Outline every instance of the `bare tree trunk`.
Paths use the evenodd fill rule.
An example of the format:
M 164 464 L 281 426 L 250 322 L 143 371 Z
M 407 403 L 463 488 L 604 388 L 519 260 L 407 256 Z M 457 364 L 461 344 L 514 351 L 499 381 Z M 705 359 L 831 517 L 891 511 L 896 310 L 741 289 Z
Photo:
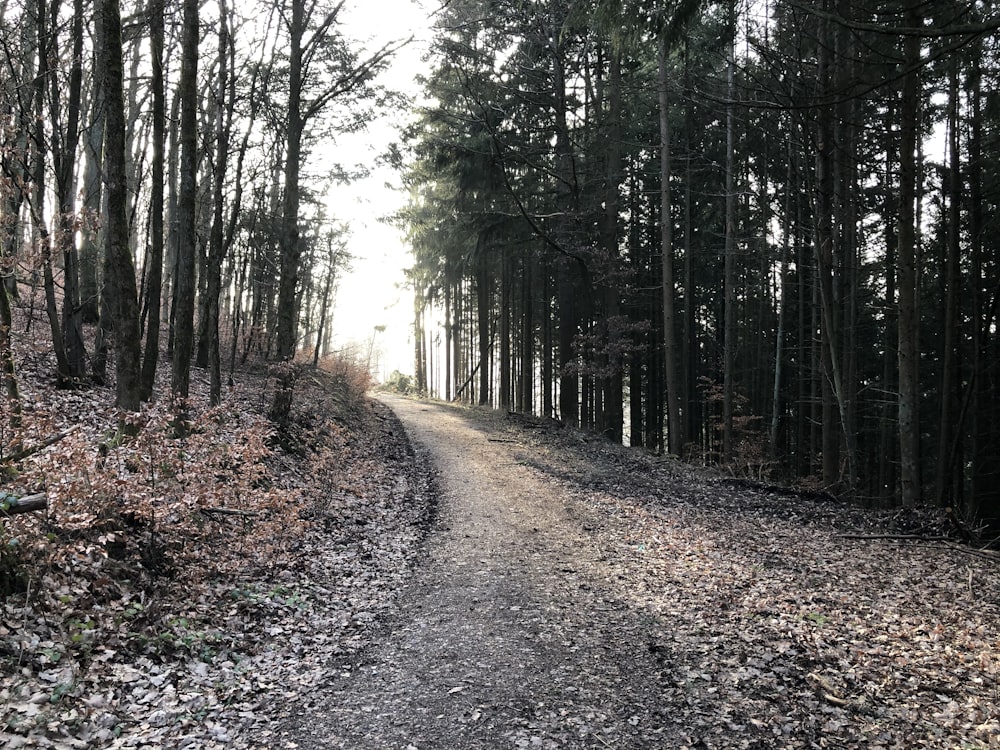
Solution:
M 521 340 L 520 409 L 523 413 L 531 414 L 534 410 L 534 371 L 535 367 L 534 354 L 535 339 L 534 328 L 534 283 L 537 276 L 537 260 L 531 252 L 525 252 L 523 257 L 521 328 Z
M 281 362 L 293 359 L 297 346 L 296 330 L 297 306 L 296 301 L 301 253 L 298 220 L 300 196 L 299 181 L 302 136 L 304 127 L 302 112 L 302 96 L 303 36 L 305 32 L 305 0 L 291 0 L 291 12 L 289 23 L 288 76 L 289 95 L 286 113 L 286 144 L 283 199 L 281 212 L 280 249 L 280 270 L 278 297 L 277 344 L 278 348 L 277 357 Z
M 99 320 L 100 278 L 101 274 L 102 244 L 100 233 L 103 191 L 102 177 L 104 140 L 104 94 L 99 76 L 94 76 L 91 94 L 91 122 L 86 131 L 86 143 L 85 147 L 86 163 L 83 184 L 83 198 L 85 217 L 82 228 L 78 267 L 80 284 L 80 301 L 82 318 L 85 323 L 95 323 Z M 94 30 L 96 48 L 101 49 L 100 24 Z
M 226 252 L 224 232 L 224 192 L 227 169 L 231 128 L 230 123 L 232 103 L 228 101 L 230 40 L 227 2 L 220 0 L 220 16 L 216 118 L 216 146 L 213 195 L 213 218 L 208 252 L 205 309 L 206 313 L 207 359 L 210 381 L 210 404 L 214 406 L 221 402 L 221 369 L 219 320 L 222 283 L 222 267 Z
M 126 211 L 127 201 L 126 179 L 124 91 L 122 86 L 121 19 L 118 0 L 102 0 L 100 19 L 104 31 L 105 49 L 103 70 L 104 76 L 103 88 L 106 94 L 107 130 L 104 165 L 108 204 L 108 219 L 105 233 L 106 259 L 113 275 L 114 320 L 116 380 L 116 406 L 126 411 L 137 411 L 140 405 L 140 371 L 141 363 L 139 313 L 134 267 L 129 246 L 129 230 Z
M 736 245 L 736 229 L 735 154 L 735 8 L 730 2 L 730 26 L 728 44 L 726 126 L 725 217 L 724 282 L 723 387 L 723 460 L 728 463 L 734 459 L 734 394 L 735 358 L 737 342 L 735 281 Z
M 501 258 L 500 295 L 500 330 L 498 334 L 500 339 L 500 348 L 498 365 L 499 369 L 499 392 L 498 405 L 501 410 L 508 411 L 511 407 L 512 384 L 511 369 L 511 357 L 512 281 L 511 260 L 509 248 L 503 247 L 500 252 Z
M 658 43 L 658 71 L 661 199 L 660 210 L 664 357 L 666 389 L 667 441 L 669 453 L 680 456 L 686 439 L 681 411 L 682 397 L 682 380 L 679 373 L 681 349 L 678 345 L 676 328 L 673 233 L 673 221 L 670 185 L 671 177 L 671 150 L 669 120 L 669 101 L 666 40 L 661 38 Z
M 189 396 L 191 359 L 193 349 L 195 294 L 195 230 L 197 151 L 197 85 L 199 18 L 199 0 L 183 0 L 183 17 L 181 76 L 177 95 L 181 101 L 180 147 L 181 151 L 180 176 L 177 211 L 177 263 L 174 288 L 174 338 L 171 389 L 175 398 L 185 399 Z
M 943 339 L 940 424 L 935 483 L 936 503 L 942 507 L 950 504 L 953 464 L 952 436 L 962 428 L 955 421 L 957 386 L 959 382 L 957 343 L 961 338 L 958 300 L 960 280 L 959 272 L 961 241 L 961 208 L 962 182 L 959 130 L 959 81 L 958 60 L 957 56 L 950 62 L 949 81 L 948 146 L 949 162 L 947 190 L 948 210 L 948 229 L 944 284 L 945 288 L 945 309 Z
M 72 40 L 73 48 L 67 106 L 67 122 L 63 131 L 57 115 L 61 96 L 56 78 L 52 77 L 51 104 L 53 112 L 53 126 L 59 134 L 61 142 L 54 156 L 57 194 L 60 211 L 57 245 L 63 259 L 63 291 L 61 328 L 67 368 L 65 375 L 69 386 L 79 386 L 86 377 L 88 364 L 82 329 L 83 324 L 79 288 L 78 253 L 75 245 L 76 223 L 76 168 L 82 94 L 82 62 L 84 39 L 83 21 L 84 11 L 82 0 L 73 0 Z M 57 17 L 58 3 L 54 3 L 52 10 L 53 16 Z
M 779 449 L 779 437 L 783 410 L 782 393 L 782 384 L 784 373 L 784 355 L 786 332 L 787 305 L 789 290 L 787 286 L 791 239 L 793 231 L 792 203 L 794 151 L 789 138 L 786 155 L 787 161 L 785 191 L 782 222 L 782 248 L 778 283 L 777 322 L 773 376 L 772 409 L 769 446 L 771 460 L 777 460 L 782 453 Z
M 492 291 L 487 254 L 488 241 L 481 233 L 477 241 L 476 256 L 476 267 L 477 271 L 476 286 L 478 322 L 478 342 L 480 367 L 479 372 L 479 385 L 478 404 L 483 405 L 491 404 L 490 372 L 490 334 L 491 322 L 490 318 Z
M 908 36 L 904 41 L 904 74 L 900 111 L 900 178 L 898 222 L 898 320 L 899 422 L 901 501 L 907 507 L 919 504 L 921 496 L 919 423 L 918 413 L 919 393 L 918 370 L 919 346 L 918 341 L 916 249 L 916 223 L 915 208 L 918 180 L 916 152 L 921 104 L 920 75 L 919 68 L 921 39 L 915 36 Z M 913 1 L 904 13 L 904 25 L 914 29 L 922 25 L 921 5 Z
M 9 416 L 8 423 L 12 430 L 18 431 L 22 424 L 22 403 L 17 376 L 14 354 L 11 343 L 12 315 L 9 292 L 7 288 L 6 279 L 0 279 L 0 367 L 3 373 L 3 381 L 7 407 Z M 20 448 L 20 439 L 16 436 L 13 451 Z
M 142 399 L 149 401 L 152 397 L 155 377 L 159 355 L 160 318 L 164 246 L 164 146 L 166 134 L 165 98 L 163 73 L 164 11 L 163 0 L 152 0 L 149 11 L 152 80 L 152 155 L 151 172 L 149 273 L 146 288 L 147 325 L 142 373 Z
M 46 194 L 46 159 L 49 152 L 49 145 L 44 127 L 46 119 L 44 114 L 45 88 L 51 74 L 49 64 L 53 56 L 54 36 L 50 37 L 51 31 L 48 27 L 46 0 L 37 0 L 34 17 L 39 64 L 33 87 L 34 99 L 34 133 L 33 176 L 34 198 L 30 205 L 35 238 L 42 258 L 43 285 L 47 318 L 49 323 L 56 362 L 56 381 L 61 388 L 72 385 L 55 294 L 52 254 L 52 240 L 46 223 L 44 206 Z

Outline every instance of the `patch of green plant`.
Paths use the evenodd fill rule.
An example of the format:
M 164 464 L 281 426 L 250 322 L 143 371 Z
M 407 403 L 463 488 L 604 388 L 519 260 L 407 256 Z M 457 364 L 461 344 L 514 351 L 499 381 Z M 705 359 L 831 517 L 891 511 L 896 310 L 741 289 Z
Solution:
M 829 617 L 820 613 L 810 612 L 805 615 L 803 618 L 810 621 L 817 625 L 822 626 L 829 622 Z
M 398 371 L 394 370 L 386 379 L 383 385 L 386 389 L 402 394 L 408 394 L 414 392 L 414 385 L 413 378 Z
M 40 651 L 40 656 L 44 659 L 46 664 L 58 664 L 62 658 L 63 652 L 54 648 L 48 647 Z
M 61 701 L 63 697 L 69 693 L 74 688 L 74 681 L 69 681 L 56 685 L 53 689 L 49 697 L 49 701 L 51 704 L 55 704 Z

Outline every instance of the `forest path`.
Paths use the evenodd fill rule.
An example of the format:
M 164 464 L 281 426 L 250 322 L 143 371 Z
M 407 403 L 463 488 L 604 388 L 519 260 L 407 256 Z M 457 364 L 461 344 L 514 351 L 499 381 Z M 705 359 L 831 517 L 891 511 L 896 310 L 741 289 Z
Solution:
M 437 403 L 381 396 L 402 421 L 413 443 L 429 458 L 438 473 L 439 504 L 436 524 L 426 543 L 426 554 L 399 603 L 399 609 L 381 643 L 326 690 L 323 704 L 315 706 L 294 733 L 299 748 L 329 748 L 666 747 L 680 747 L 657 688 L 664 676 L 654 617 L 628 596 L 590 532 L 600 524 L 554 480 L 527 466 L 516 455 L 514 442 L 463 418 L 462 411 Z
M 1000 579 L 997 560 L 943 543 L 895 540 L 891 531 L 926 523 L 931 516 L 874 514 L 821 496 L 801 497 L 617 445 L 545 421 L 490 411 L 384 396 L 417 450 L 416 463 L 437 471 L 438 513 L 392 616 L 372 633 L 371 646 L 327 667 L 336 677 L 322 682 L 277 734 L 285 742 L 268 748 L 387 750 L 710 748 L 1000 748 Z

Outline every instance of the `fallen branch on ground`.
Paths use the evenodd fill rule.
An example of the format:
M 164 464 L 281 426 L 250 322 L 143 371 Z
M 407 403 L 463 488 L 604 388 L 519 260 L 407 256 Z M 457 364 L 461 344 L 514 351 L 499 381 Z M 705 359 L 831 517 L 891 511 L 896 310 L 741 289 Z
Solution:
M 7 464 L 15 463 L 25 459 L 66 438 L 76 430 L 79 426 L 74 426 L 47 438 L 40 443 L 17 451 L 7 456 L 0 457 L 0 462 Z
M 19 498 L 15 496 L 11 495 L 0 496 L 0 515 L 13 515 L 47 509 L 47 495 L 43 492 Z

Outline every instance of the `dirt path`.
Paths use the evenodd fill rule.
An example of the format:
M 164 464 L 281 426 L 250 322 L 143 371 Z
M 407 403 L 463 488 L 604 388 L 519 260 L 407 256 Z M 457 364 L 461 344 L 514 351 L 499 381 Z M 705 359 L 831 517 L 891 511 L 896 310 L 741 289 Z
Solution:
M 437 527 L 429 539 L 426 559 L 400 602 L 400 610 L 382 644 L 327 692 L 326 705 L 315 706 L 296 733 L 299 748 L 318 748 L 678 747 L 665 707 L 653 698 L 662 675 L 649 614 L 624 599 L 601 565 L 602 554 L 587 534 L 594 522 L 551 480 L 518 463 L 504 438 L 483 433 L 446 406 L 385 397 L 418 447 L 427 452 L 439 473 L 440 503 Z
M 432 403 L 385 397 L 417 448 L 417 461 L 428 461 L 438 474 L 439 513 L 394 613 L 361 655 L 347 658 L 281 728 L 267 747 L 320 749 L 625 748 L 967 748 L 1000 748 L 1000 579 L 995 562 L 946 542 L 895 541 L 882 535 L 929 517 L 866 512 L 828 499 L 794 496 L 616 446 L 549 423 Z

